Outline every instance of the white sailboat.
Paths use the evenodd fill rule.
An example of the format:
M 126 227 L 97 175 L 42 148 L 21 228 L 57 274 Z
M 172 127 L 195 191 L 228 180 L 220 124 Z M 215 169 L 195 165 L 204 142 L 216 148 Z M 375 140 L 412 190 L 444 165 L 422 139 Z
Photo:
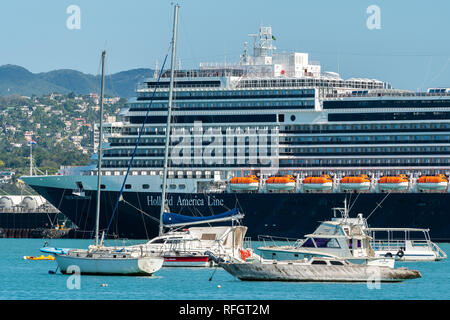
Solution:
M 212 227 L 207 228 L 201 231 L 197 230 L 184 229 L 183 231 L 175 230 L 171 230 L 165 233 L 165 227 L 174 227 L 171 222 L 164 223 L 165 218 L 170 214 L 166 202 L 166 195 L 168 168 L 168 164 L 170 141 L 172 113 L 174 82 L 174 67 L 176 59 L 178 24 L 178 12 L 179 6 L 175 4 L 172 46 L 171 69 L 169 88 L 168 111 L 166 129 L 165 154 L 163 166 L 163 177 L 162 186 L 159 228 L 159 236 L 149 241 L 146 245 L 147 250 L 151 252 L 158 252 L 164 259 L 164 266 L 193 267 L 197 267 L 210 266 L 209 256 L 205 252 L 212 249 L 217 242 L 216 240 L 217 236 L 220 232 Z M 211 244 L 206 240 L 201 238 L 207 233 L 210 237 L 214 234 L 214 240 Z M 192 224 L 192 221 L 189 222 L 181 226 Z M 211 217 L 210 221 L 214 221 L 215 217 Z M 230 217 L 231 221 L 236 218 Z
M 186 216 L 170 213 L 166 204 L 166 194 L 168 166 L 172 113 L 174 82 L 174 67 L 176 59 L 176 49 L 178 22 L 178 4 L 175 7 L 175 17 L 173 29 L 173 34 L 171 68 L 169 89 L 168 112 L 166 128 L 166 136 L 161 201 L 159 228 L 159 236 L 151 240 L 145 245 L 147 250 L 151 252 L 159 252 L 164 259 L 164 266 L 181 267 L 208 267 L 213 265 L 214 261 L 211 260 L 211 252 L 216 257 L 224 258 L 235 254 L 235 251 L 242 247 L 247 227 L 239 225 L 239 221 L 245 216 L 236 209 L 230 210 L 219 215 L 204 217 L 198 217 Z M 210 223 L 224 222 L 225 221 L 232 221 L 232 226 L 219 226 L 193 227 L 185 228 L 188 226 Z M 169 231 L 165 232 L 165 228 L 169 228 Z M 238 222 L 236 226 L 234 222 Z
M 100 207 L 101 185 L 102 154 L 103 116 L 103 109 L 105 61 L 106 53 L 104 50 L 102 56 L 102 79 L 101 92 L 100 115 L 99 149 L 98 156 L 97 206 L 96 213 L 95 245 L 91 245 L 88 249 L 72 249 L 44 248 L 40 250 L 54 254 L 58 267 L 62 273 L 66 273 L 77 268 L 81 274 L 116 275 L 151 275 L 162 267 L 163 263 L 163 257 L 150 253 L 146 251 L 144 246 L 114 247 L 108 247 L 103 245 L 103 237 L 99 242 L 99 225 Z

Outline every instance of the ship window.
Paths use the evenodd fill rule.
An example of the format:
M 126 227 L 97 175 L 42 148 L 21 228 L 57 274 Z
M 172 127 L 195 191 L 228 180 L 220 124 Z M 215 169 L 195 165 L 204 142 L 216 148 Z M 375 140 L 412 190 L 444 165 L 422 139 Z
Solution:
M 144 189 L 149 189 L 149 185 L 147 184 L 145 184 L 141 187 Z
M 133 187 L 129 184 L 126 184 L 125 187 L 125 189 L 130 189 Z
M 315 260 L 314 262 L 313 260 L 311 264 L 314 265 L 327 265 L 327 262 L 325 261 L 319 260 Z
M 342 266 L 344 264 L 342 262 L 338 261 L 330 261 L 331 265 L 338 265 Z
M 101 189 L 106 189 L 106 187 L 103 183 L 101 186 Z

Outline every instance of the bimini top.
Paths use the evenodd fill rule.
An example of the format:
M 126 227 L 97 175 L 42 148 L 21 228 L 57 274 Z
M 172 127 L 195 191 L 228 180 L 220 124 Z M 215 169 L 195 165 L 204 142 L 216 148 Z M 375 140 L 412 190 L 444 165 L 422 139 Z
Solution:
M 238 207 L 223 213 L 212 216 L 200 217 L 188 216 L 172 213 L 165 212 L 163 216 L 163 222 L 165 226 L 174 226 L 172 227 L 180 226 L 200 224 L 208 223 L 213 222 L 221 222 L 225 221 L 238 220 L 243 219 L 244 215 L 240 213 Z

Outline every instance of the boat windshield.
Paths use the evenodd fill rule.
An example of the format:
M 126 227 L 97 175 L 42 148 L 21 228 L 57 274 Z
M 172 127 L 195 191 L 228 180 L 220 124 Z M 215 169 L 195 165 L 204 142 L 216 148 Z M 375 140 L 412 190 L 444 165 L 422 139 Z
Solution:
M 338 242 L 335 238 L 307 238 L 307 239 L 302 245 L 302 247 L 312 248 L 316 247 L 317 248 L 340 248 L 340 246 Z

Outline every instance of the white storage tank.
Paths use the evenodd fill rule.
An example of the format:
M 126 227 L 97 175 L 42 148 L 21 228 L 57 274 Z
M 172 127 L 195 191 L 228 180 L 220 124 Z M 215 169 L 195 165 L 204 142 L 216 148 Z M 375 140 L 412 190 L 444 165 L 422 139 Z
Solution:
M 14 205 L 13 201 L 10 197 L 6 196 L 2 196 L 1 198 L 0 196 L 0 209 L 12 209 L 12 208 Z

